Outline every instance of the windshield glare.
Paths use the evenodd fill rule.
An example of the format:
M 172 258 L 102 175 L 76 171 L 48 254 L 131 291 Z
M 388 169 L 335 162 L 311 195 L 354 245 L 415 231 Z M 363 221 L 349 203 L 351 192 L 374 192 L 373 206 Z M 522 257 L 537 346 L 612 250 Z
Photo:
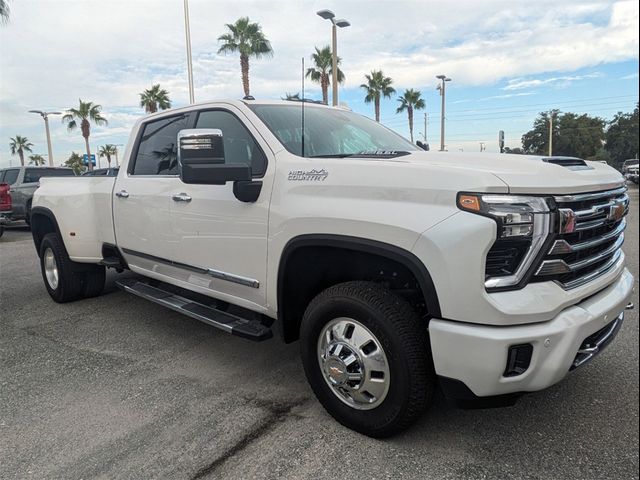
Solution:
M 304 106 L 304 153 L 302 147 L 302 104 L 295 105 L 248 105 L 290 153 L 300 156 L 309 157 L 323 156 L 323 157 L 352 155 L 362 153 L 373 153 L 379 151 L 415 151 L 419 149 L 407 140 L 378 123 L 363 116 L 347 111 L 325 108 Z

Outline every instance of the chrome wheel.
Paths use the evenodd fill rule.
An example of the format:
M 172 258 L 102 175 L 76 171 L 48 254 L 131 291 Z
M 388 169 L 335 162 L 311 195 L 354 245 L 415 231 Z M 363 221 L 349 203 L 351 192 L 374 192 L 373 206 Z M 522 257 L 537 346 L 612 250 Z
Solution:
M 46 248 L 44 255 L 44 265 L 45 275 L 47 282 L 52 290 L 54 290 L 57 288 L 59 281 L 59 276 L 58 269 L 54 253 L 51 248 Z
M 321 331 L 317 346 L 318 360 L 324 378 L 334 394 L 342 401 L 355 409 L 364 410 L 373 409 L 382 403 L 388 392 L 390 380 L 390 371 L 388 361 L 380 342 L 371 331 L 358 321 L 350 318 L 337 318 L 327 323 Z

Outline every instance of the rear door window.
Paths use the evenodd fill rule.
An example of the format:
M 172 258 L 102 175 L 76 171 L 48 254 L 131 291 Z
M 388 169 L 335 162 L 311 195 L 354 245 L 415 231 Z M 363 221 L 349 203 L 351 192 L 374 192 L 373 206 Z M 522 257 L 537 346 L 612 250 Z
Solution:
M 69 169 L 40 168 L 39 168 L 26 168 L 23 183 L 37 183 L 41 178 L 48 177 L 52 177 L 75 176 L 73 170 Z
M 177 150 L 177 135 L 180 130 L 189 128 L 189 115 L 182 115 L 167 117 L 144 124 L 140 138 L 133 168 L 130 173 L 134 175 L 178 175 Z

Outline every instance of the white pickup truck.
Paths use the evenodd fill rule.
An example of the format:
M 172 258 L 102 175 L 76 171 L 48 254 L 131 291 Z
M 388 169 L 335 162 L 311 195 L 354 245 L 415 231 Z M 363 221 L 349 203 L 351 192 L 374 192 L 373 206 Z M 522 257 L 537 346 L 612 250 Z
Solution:
M 147 116 L 136 123 L 117 177 L 44 178 L 34 197 L 31 221 L 45 285 L 54 301 L 65 302 L 98 295 L 104 287 L 106 267 L 133 271 L 117 281 L 122 289 L 234 334 L 255 340 L 269 339 L 274 331 L 286 342 L 300 341 L 302 363 L 311 386 L 326 410 L 344 425 L 371 436 L 386 437 L 408 426 L 424 411 L 438 382 L 447 397 L 469 406 L 511 405 L 520 394 L 549 387 L 602 351 L 619 330 L 634 286 L 622 249 L 629 200 L 622 175 L 606 165 L 573 158 L 425 152 L 379 124 L 347 110 L 302 102 L 265 102 L 252 99 L 194 105 Z

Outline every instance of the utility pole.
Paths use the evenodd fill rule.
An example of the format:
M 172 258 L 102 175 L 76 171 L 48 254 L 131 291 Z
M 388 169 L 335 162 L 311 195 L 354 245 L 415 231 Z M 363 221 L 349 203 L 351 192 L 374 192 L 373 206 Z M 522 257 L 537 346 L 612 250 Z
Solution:
M 49 165 L 53 167 L 53 160 L 52 147 L 49 127 L 48 116 L 51 115 L 58 115 L 62 112 L 49 112 L 36 110 L 32 110 L 28 113 L 35 113 L 40 115 L 44 119 L 48 152 Z
M 553 137 L 552 139 L 553 133 L 553 111 L 550 111 L 549 116 L 549 146 L 548 155 L 551 156 L 553 155 L 552 150 L 553 152 Z
M 445 151 L 445 89 L 446 83 L 452 80 L 445 75 L 437 75 L 436 78 L 442 81 L 437 87 L 440 92 L 441 98 L 441 140 L 440 151 Z
M 424 113 L 424 126 L 423 137 L 425 145 L 427 144 L 427 130 L 428 118 L 428 114 L 426 113 Z
M 185 33 L 186 39 L 187 66 L 188 68 L 188 76 L 189 96 L 190 104 L 195 103 L 194 96 L 193 73 L 192 60 L 191 43 L 190 30 L 189 17 L 188 0 L 184 0 Z

